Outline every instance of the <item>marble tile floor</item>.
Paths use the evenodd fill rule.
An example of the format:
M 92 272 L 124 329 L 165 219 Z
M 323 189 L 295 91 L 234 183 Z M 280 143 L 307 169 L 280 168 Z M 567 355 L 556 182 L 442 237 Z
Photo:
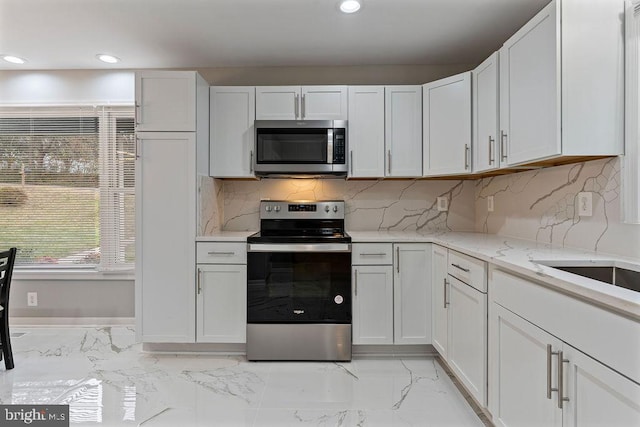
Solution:
M 12 329 L 15 370 L 5 371 L 0 367 L 0 404 L 69 404 L 71 425 L 100 426 L 185 426 L 480 426 L 484 425 L 435 358 L 355 358 L 351 363 L 265 362 L 248 362 L 241 356 L 151 354 L 141 352 L 141 344 L 136 344 L 133 329 L 124 327 L 22 328 Z

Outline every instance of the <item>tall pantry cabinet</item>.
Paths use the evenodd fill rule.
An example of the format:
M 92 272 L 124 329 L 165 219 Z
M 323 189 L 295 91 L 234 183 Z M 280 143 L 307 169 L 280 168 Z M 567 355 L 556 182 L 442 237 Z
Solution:
M 182 343 L 195 341 L 196 269 L 195 239 L 197 234 L 197 175 L 208 176 L 209 84 L 194 71 L 138 71 L 135 76 L 136 122 L 136 273 L 135 293 L 136 301 L 136 332 L 138 341 L 153 343 Z

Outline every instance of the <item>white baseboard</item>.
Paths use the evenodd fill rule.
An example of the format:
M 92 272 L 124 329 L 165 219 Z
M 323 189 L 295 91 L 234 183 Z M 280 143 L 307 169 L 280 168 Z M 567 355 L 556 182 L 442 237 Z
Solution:
M 135 318 L 131 317 L 43 317 L 10 317 L 9 322 L 10 326 L 21 327 L 66 327 L 73 326 L 92 327 L 115 326 L 135 327 Z

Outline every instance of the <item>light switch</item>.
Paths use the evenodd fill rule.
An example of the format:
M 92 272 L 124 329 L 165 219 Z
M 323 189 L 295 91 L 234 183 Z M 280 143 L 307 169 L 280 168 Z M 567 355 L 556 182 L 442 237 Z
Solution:
M 592 192 L 580 192 L 577 197 L 578 209 L 578 216 L 590 217 L 593 215 L 592 198 Z
M 487 208 L 488 212 L 493 212 L 494 210 L 494 195 L 493 197 L 492 195 L 487 197 Z
M 444 197 L 437 197 L 437 210 L 440 211 L 448 211 L 448 198 Z

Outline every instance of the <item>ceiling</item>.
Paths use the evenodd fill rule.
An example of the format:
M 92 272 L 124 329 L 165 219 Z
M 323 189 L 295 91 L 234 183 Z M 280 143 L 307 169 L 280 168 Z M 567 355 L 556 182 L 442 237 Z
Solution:
M 338 0 L 0 0 L 0 53 L 27 58 L 27 64 L 17 65 L 0 61 L 0 70 L 79 69 L 198 68 L 256 66 L 384 65 L 388 64 L 419 65 L 480 63 L 550 0 L 363 0 L 363 8 L 357 14 L 347 15 L 338 12 Z M 104 64 L 96 59 L 97 53 L 109 53 L 122 59 L 117 65 Z

